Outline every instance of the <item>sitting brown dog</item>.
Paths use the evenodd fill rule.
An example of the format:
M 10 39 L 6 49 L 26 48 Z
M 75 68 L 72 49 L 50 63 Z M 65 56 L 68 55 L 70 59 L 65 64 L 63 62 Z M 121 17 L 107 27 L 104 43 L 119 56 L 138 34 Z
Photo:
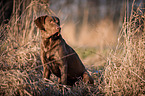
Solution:
M 62 37 L 60 33 L 60 31 L 61 31 L 59 18 L 58 18 L 54 16 L 42 16 L 40 17 L 39 17 L 34 21 L 35 23 L 41 31 L 41 39 L 42 37 L 41 46 L 41 60 L 43 65 L 44 71 L 43 76 L 48 79 L 50 78 L 50 74 L 53 73 L 58 77 L 61 79 L 59 79 L 61 84 L 72 85 L 81 77 L 85 83 L 88 83 L 93 84 L 94 82 L 92 78 L 87 71 L 79 58 L 76 52 L 68 45 L 66 43 Z

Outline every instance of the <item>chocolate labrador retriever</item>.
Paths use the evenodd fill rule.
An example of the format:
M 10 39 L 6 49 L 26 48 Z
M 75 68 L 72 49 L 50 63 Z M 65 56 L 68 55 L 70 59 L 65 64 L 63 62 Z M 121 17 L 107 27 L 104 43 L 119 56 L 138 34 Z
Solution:
M 41 39 L 42 37 L 41 46 L 41 59 L 43 66 L 44 70 L 43 77 L 49 79 L 51 74 L 52 73 L 58 77 L 61 84 L 70 85 L 72 86 L 81 76 L 82 78 L 85 83 L 89 83 L 92 84 L 94 83 L 93 79 L 89 74 L 82 63 L 77 54 L 69 45 L 68 46 L 62 37 L 61 34 L 60 22 L 58 17 L 52 16 L 50 16 L 46 15 L 48 16 L 43 16 L 39 17 L 34 21 L 37 26 L 41 31 Z

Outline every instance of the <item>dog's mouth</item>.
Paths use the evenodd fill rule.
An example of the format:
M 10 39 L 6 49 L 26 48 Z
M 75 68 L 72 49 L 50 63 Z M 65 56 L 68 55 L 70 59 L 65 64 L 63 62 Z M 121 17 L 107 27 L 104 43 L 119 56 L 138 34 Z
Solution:
M 60 35 L 61 29 L 60 27 L 54 30 L 47 31 L 44 33 L 43 31 L 44 34 L 41 35 L 45 38 L 47 38 L 56 37 Z M 50 31 L 51 31 L 51 32 L 50 33 Z

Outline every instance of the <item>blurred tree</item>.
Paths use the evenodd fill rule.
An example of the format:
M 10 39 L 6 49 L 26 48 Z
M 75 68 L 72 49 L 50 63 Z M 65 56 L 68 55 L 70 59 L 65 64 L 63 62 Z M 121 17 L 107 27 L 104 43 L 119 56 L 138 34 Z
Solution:
M 3 23 L 7 23 L 9 20 L 12 14 L 13 2 L 13 0 L 1 0 L 0 3 L 0 14 L 1 12 L 0 17 L 0 24 Z
M 19 17 L 29 4 L 33 1 L 36 1 L 34 0 L 1 0 L 0 3 L 0 14 L 1 12 L 0 19 L 0 24 L 3 23 L 8 23 L 9 19 L 10 21 L 11 16 L 15 14 L 15 20 Z M 41 2 L 45 3 L 49 3 L 49 0 L 38 0 Z

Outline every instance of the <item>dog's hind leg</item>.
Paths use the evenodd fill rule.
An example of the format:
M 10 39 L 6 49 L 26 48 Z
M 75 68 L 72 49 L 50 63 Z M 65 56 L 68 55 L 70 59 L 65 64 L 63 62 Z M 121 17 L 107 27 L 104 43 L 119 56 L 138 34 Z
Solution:
M 84 72 L 83 75 L 83 82 L 87 83 L 88 84 L 93 84 L 94 82 L 93 78 L 90 76 L 88 72 Z

